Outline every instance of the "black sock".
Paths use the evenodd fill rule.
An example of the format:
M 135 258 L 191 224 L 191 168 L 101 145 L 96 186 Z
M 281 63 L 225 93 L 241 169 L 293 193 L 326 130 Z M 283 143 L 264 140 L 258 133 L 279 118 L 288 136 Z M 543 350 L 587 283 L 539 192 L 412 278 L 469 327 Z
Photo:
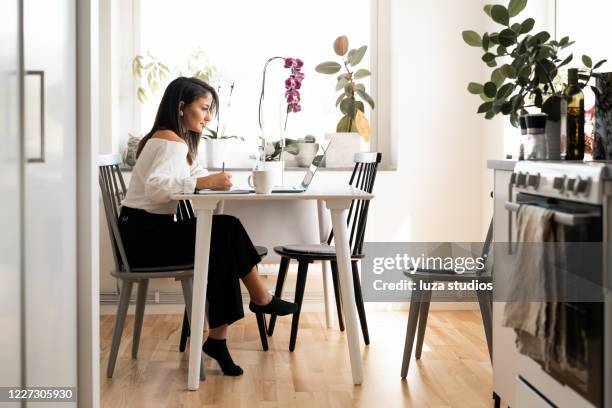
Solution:
M 252 312 L 257 313 L 273 314 L 275 315 L 282 316 L 295 313 L 297 309 L 297 305 L 294 303 L 285 301 L 275 296 L 272 296 L 272 300 L 267 304 L 262 306 L 254 303 L 250 301 L 249 307 Z
M 243 374 L 241 367 L 235 364 L 232 359 L 226 344 L 226 339 L 216 339 L 208 337 L 202 348 L 203 352 L 216 360 L 220 366 L 224 374 L 228 376 L 238 376 Z

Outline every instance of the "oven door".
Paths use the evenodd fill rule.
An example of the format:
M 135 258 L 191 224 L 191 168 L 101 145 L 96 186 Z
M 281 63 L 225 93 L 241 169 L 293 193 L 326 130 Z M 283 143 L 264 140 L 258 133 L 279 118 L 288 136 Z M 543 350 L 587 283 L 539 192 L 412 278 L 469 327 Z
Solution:
M 604 322 L 603 302 L 598 301 L 571 301 L 567 299 L 560 299 L 556 304 L 557 313 L 564 316 L 564 323 L 559 325 L 555 341 L 564 341 L 569 359 L 562 363 L 554 361 L 545 366 L 542 362 L 526 356 L 521 355 L 518 364 L 519 378 L 534 391 L 560 407 L 603 406 Z M 563 225 L 567 258 L 567 275 L 577 277 L 595 283 L 603 294 L 603 254 L 600 250 L 593 252 L 592 248 L 601 248 L 603 234 L 602 207 L 597 205 L 578 203 L 529 194 L 518 193 L 514 203 L 507 204 L 508 210 L 516 210 L 522 205 L 534 205 L 555 211 L 554 221 Z M 585 267 L 584 254 L 580 254 L 576 243 L 591 243 L 589 267 Z M 568 279 L 566 285 L 572 285 Z

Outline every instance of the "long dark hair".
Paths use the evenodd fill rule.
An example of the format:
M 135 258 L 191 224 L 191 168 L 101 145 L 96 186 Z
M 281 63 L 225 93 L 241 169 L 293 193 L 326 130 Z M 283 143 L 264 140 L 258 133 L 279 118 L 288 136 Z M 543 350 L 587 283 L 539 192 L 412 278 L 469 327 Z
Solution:
M 145 145 L 155 132 L 159 130 L 171 130 L 184 140 L 188 147 L 187 160 L 191 165 L 196 158 L 201 135 L 191 131 L 185 131 L 182 124 L 179 113 L 179 102 L 183 102 L 185 107 L 189 105 L 199 98 L 211 94 L 213 100 L 210 109 L 216 115 L 218 114 L 219 98 L 217 93 L 214 88 L 205 82 L 196 78 L 178 77 L 167 86 L 159 106 L 153 126 L 149 133 L 145 135 L 139 143 L 136 156 L 138 157 L 142 151 Z

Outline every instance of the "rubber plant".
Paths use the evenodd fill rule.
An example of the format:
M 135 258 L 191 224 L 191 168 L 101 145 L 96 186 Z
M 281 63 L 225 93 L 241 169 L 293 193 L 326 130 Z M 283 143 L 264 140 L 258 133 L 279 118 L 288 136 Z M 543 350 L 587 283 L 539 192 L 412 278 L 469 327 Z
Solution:
M 507 6 L 497 4 L 484 6 L 484 12 L 501 27 L 497 32 L 486 32 L 481 35 L 474 31 L 468 30 L 462 32 L 463 39 L 468 45 L 483 49 L 482 61 L 492 69 L 490 80 L 483 84 L 470 82 L 467 89 L 472 94 L 479 95 L 482 100 L 477 112 L 484 115 L 486 119 L 491 119 L 500 113 L 509 116 L 512 125 L 518 128 L 520 115 L 528 113 L 526 107 L 536 107 L 549 116 L 550 120 L 557 122 L 560 118 L 560 103 L 564 88 L 563 82 L 558 78 L 560 70 L 573 61 L 573 53 L 562 59 L 560 55 L 561 51 L 573 45 L 569 37 L 563 37 L 559 41 L 552 39 L 550 33 L 543 31 L 532 33 L 536 21 L 532 18 L 513 20 L 527 7 L 527 0 L 510 0 Z M 581 89 L 586 87 L 592 77 L 594 71 L 607 61 L 603 60 L 594 64 L 590 56 L 582 55 L 582 61 L 584 68 L 579 76 Z
M 315 67 L 316 71 L 323 74 L 333 75 L 339 73 L 343 67 L 346 71 L 337 76 L 336 90 L 341 92 L 336 101 L 336 106 L 340 108 L 343 115 L 337 125 L 336 132 L 358 132 L 365 141 L 369 141 L 370 135 L 370 126 L 365 114 L 365 101 L 373 110 L 375 106 L 373 98 L 366 92 L 365 85 L 357 81 L 372 75 L 368 69 L 356 69 L 363 59 L 367 50 L 367 44 L 355 49 L 349 49 L 349 42 L 348 37 L 343 35 L 334 40 L 333 48 L 336 55 L 342 58 L 342 65 L 334 61 L 323 62 Z

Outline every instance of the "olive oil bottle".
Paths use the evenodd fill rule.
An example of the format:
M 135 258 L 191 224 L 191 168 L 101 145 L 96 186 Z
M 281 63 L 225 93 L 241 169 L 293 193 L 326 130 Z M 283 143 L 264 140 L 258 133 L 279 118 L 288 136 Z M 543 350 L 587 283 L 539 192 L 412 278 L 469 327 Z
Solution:
M 584 160 L 585 145 L 584 124 L 585 126 L 584 95 L 578 83 L 578 69 L 568 69 L 568 86 L 565 91 L 561 109 L 562 131 L 566 137 L 566 149 L 565 160 Z

